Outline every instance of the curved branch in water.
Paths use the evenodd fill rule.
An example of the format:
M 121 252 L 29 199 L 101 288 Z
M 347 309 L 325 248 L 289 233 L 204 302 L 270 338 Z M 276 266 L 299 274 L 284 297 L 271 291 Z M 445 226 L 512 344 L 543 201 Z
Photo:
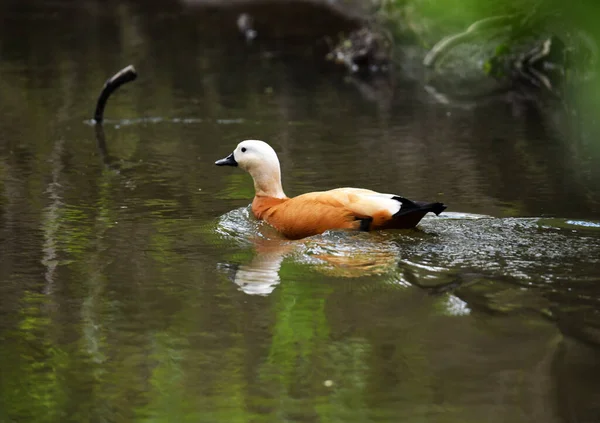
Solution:
M 101 124 L 103 120 L 104 111 L 106 103 L 111 94 L 120 87 L 120 86 L 137 78 L 137 73 L 133 65 L 129 65 L 118 72 L 109 79 L 106 82 L 98 99 L 94 116 L 94 120 L 96 124 Z

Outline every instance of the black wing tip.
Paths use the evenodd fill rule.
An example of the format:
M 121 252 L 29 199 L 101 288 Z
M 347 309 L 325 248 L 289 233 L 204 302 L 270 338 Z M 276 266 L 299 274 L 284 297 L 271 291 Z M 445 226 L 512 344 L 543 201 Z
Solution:
M 398 201 L 403 205 L 412 205 L 416 206 L 416 204 L 412 201 L 404 197 L 403 197 L 396 195 L 392 197 L 392 199 Z

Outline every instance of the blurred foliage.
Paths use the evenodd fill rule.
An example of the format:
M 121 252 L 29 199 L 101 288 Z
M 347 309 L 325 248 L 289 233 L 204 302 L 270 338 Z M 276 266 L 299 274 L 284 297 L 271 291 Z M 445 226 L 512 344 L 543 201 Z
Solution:
M 597 4 L 592 0 L 586 0 L 574 3 L 566 3 L 560 0 L 493 0 L 484 2 L 473 0 L 381 0 L 380 4 L 379 13 L 387 14 L 393 19 L 398 19 L 397 23 L 401 28 L 405 25 L 417 34 L 422 34 L 421 39 L 426 42 L 436 42 L 438 38 L 465 28 L 481 19 L 505 15 L 515 15 L 521 17 L 521 23 L 514 31 L 521 31 L 529 27 L 548 24 L 556 31 L 579 29 L 585 30 L 597 35 Z
M 444 93 L 455 95 L 479 96 L 491 94 L 499 90 L 525 91 L 525 97 L 537 101 L 558 98 L 563 111 L 562 123 L 554 120 L 553 126 L 564 133 L 574 147 L 590 160 L 600 161 L 600 126 L 596 118 L 600 107 L 600 79 L 597 74 L 600 39 L 600 27 L 596 24 L 600 18 L 600 9 L 593 0 L 566 2 L 559 0 L 496 0 L 483 2 L 474 0 L 381 0 L 378 16 L 392 28 L 400 45 L 418 44 L 437 60 L 428 77 L 430 82 Z M 404 54 L 400 52 L 401 60 L 405 60 Z

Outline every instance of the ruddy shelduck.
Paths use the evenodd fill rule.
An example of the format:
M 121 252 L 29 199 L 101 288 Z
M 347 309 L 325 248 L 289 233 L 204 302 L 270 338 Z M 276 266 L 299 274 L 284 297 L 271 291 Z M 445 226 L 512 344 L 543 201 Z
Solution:
M 388 229 L 405 229 L 415 227 L 429 211 L 439 215 L 447 206 L 438 202 L 431 203 L 415 202 L 394 194 L 385 194 L 366 189 L 352 188 L 340 188 L 327 191 L 306 193 L 292 198 L 287 197 L 282 189 L 280 165 L 276 152 L 267 143 L 257 140 L 246 140 L 239 143 L 236 149 L 228 156 L 214 163 L 219 166 L 238 166 L 249 173 L 254 180 L 255 196 L 252 203 L 252 212 L 257 219 L 264 220 L 289 239 L 298 239 L 322 233 L 331 229 L 341 229 L 366 231 Z

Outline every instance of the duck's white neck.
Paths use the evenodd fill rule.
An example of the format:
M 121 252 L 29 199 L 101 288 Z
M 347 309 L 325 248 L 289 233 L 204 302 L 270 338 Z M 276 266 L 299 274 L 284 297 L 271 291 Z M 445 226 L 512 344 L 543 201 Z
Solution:
M 255 193 L 256 196 L 266 196 L 276 198 L 287 198 L 282 188 L 280 169 L 278 163 L 277 166 L 272 166 L 255 169 L 250 169 L 249 172 L 254 181 Z

